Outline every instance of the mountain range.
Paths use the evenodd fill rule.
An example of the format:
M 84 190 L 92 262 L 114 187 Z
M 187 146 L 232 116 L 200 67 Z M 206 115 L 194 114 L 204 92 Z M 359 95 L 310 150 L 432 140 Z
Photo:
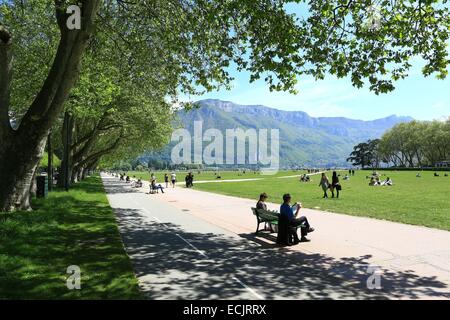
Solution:
M 280 163 L 282 167 L 299 166 L 330 167 L 335 166 L 348 166 L 346 159 L 356 144 L 369 139 L 380 138 L 384 132 L 399 123 L 413 120 L 413 118 L 393 115 L 383 118 L 370 121 L 356 120 L 340 117 L 312 117 L 302 111 L 284 111 L 261 105 L 241 105 L 226 101 L 208 99 L 199 101 L 195 104 L 196 108 L 189 110 L 181 110 L 177 112 L 176 126 L 187 129 L 193 135 L 194 121 L 203 121 L 203 131 L 212 128 L 220 129 L 225 136 L 225 130 L 238 128 L 247 129 L 279 129 L 280 139 Z M 175 143 L 171 143 L 159 152 L 152 152 L 142 157 L 144 161 L 150 158 L 166 161 L 170 160 L 170 152 Z

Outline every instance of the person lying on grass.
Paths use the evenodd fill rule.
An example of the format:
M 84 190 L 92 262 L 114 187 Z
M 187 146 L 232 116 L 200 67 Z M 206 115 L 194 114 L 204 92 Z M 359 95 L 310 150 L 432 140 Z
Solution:
M 380 184 L 383 186 L 393 186 L 393 182 L 388 176 L 387 179 Z
M 301 228 L 301 239 L 299 240 L 296 232 L 293 232 L 294 244 L 298 244 L 300 242 L 306 242 L 311 241 L 306 238 L 307 234 L 314 231 L 314 228 L 310 227 L 310 225 L 306 217 L 304 215 L 297 219 L 297 216 L 301 208 L 301 203 L 296 203 L 292 206 L 290 205 L 291 201 L 291 194 L 283 194 L 283 203 L 280 208 L 280 214 L 289 220 L 289 226 L 293 227 L 297 227 L 303 225 L 307 228 Z

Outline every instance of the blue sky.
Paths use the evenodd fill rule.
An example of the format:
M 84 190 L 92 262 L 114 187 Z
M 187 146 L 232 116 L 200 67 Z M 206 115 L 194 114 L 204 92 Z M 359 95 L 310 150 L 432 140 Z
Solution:
M 409 77 L 396 83 L 396 90 L 390 93 L 377 95 L 366 88 L 358 89 L 353 87 L 349 79 L 339 79 L 329 76 L 324 80 L 315 81 L 311 78 L 300 79 L 297 88 L 299 93 L 295 95 L 284 92 L 270 92 L 267 85 L 262 80 L 249 84 L 249 73 L 231 72 L 235 79 L 232 89 L 228 91 L 224 89 L 197 97 L 189 97 L 193 101 L 210 98 L 230 101 L 240 104 L 260 104 L 279 109 L 291 111 L 302 110 L 313 116 L 342 116 L 350 118 L 369 120 L 385 117 L 393 114 L 406 116 L 410 116 L 416 119 L 423 120 L 441 119 L 446 116 L 450 116 L 450 77 L 444 80 L 438 80 L 432 76 L 425 78 L 421 73 L 422 62 L 416 59 Z
M 329 76 L 323 81 L 315 81 L 311 78 L 300 78 L 297 87 L 299 92 L 296 96 L 285 92 L 270 92 L 266 83 L 262 80 L 249 84 L 249 73 L 239 73 L 233 69 L 229 70 L 235 79 L 232 90 L 228 91 L 223 90 L 206 94 L 199 97 L 191 97 L 187 99 L 193 101 L 209 98 L 231 101 L 240 104 L 260 104 L 279 109 L 292 111 L 297 110 L 305 111 L 312 116 L 343 116 L 348 118 L 370 120 L 385 117 L 393 114 L 407 116 L 420 120 L 441 119 L 450 115 L 450 77 L 444 80 L 439 80 L 432 76 L 425 78 L 420 71 L 425 63 L 418 58 L 412 58 L 413 66 L 407 79 L 396 82 L 396 90 L 390 93 L 377 96 L 366 88 L 358 89 L 353 87 L 349 79 L 339 79 Z M 307 6 L 290 4 L 286 6 L 287 12 L 294 13 L 299 17 L 307 15 Z

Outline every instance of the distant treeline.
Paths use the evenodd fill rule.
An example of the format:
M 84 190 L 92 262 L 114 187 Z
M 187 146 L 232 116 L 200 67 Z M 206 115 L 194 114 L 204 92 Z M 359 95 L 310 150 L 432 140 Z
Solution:
M 450 160 L 450 117 L 445 121 L 415 121 L 398 124 L 388 131 L 379 139 L 371 140 L 359 144 L 355 146 L 353 151 L 347 160 L 356 166 L 376 168 L 382 167 L 382 165 L 399 169 L 402 168 L 428 168 L 432 169 L 441 167 L 442 163 Z

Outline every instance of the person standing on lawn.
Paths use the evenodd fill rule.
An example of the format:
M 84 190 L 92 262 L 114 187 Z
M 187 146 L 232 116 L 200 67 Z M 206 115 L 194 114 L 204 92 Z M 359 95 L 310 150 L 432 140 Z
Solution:
M 326 172 L 323 172 L 321 178 L 319 185 L 320 186 L 321 186 L 324 193 L 323 198 L 328 198 L 327 191 L 327 190 L 330 186 L 330 183 L 328 178 L 325 173 Z
M 337 172 L 335 171 L 333 171 L 332 180 L 331 187 L 330 185 L 330 190 L 332 194 L 332 198 L 334 198 L 334 190 L 336 190 L 337 194 L 336 198 L 339 198 L 339 192 L 341 188 L 341 186 L 339 182 L 339 177 L 338 179 Z

